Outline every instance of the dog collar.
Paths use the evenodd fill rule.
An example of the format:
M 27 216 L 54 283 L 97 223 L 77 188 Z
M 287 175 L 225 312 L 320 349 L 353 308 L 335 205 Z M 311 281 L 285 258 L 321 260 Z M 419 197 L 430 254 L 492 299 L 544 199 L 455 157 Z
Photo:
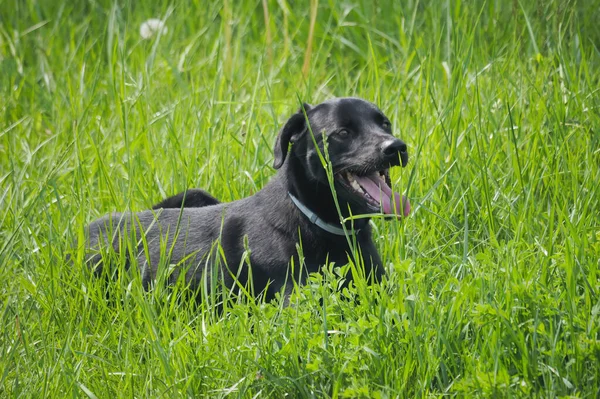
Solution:
M 327 232 L 336 235 L 343 236 L 347 235 L 344 229 L 328 223 L 324 221 L 316 214 L 309 209 L 303 204 L 293 195 L 289 191 L 288 194 L 292 201 L 296 206 L 311 222 Z M 351 230 L 346 230 L 349 235 L 356 235 L 361 230 Z

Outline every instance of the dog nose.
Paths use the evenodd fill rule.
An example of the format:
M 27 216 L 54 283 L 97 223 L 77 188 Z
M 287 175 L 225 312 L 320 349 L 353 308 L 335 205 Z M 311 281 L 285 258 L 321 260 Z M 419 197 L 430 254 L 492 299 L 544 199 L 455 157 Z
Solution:
M 406 144 L 402 141 L 398 139 L 395 139 L 386 144 L 386 145 L 383 149 L 384 155 L 387 156 L 393 156 L 399 154 L 403 156 L 407 154 L 407 148 Z
M 401 140 L 397 139 L 393 139 L 388 141 L 383 144 L 383 153 L 385 158 L 387 162 L 390 162 L 390 165 L 401 165 L 404 167 L 408 164 L 408 156 L 407 147 L 405 143 Z

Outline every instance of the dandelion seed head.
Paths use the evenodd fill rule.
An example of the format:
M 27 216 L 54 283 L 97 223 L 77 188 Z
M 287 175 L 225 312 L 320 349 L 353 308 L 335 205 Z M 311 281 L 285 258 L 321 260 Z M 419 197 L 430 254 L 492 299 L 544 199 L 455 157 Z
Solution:
M 142 23 L 140 27 L 140 34 L 142 38 L 146 40 L 150 38 L 160 31 L 164 34 L 169 31 L 162 20 L 153 18 L 154 19 L 149 19 Z

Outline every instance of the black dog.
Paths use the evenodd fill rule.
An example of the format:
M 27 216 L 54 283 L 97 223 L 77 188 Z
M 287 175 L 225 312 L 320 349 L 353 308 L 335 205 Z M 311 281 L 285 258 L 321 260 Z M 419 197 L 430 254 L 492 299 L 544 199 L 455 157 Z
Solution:
M 110 242 L 117 252 L 122 249 L 123 237 L 135 236 L 134 254 L 141 269 L 143 283 L 147 287 L 156 276 L 158 265 L 176 265 L 168 280 L 175 281 L 181 271 L 192 288 L 200 286 L 204 275 L 209 285 L 217 277 L 229 288 L 238 282 L 245 286 L 251 276 L 254 293 L 262 293 L 269 299 L 282 290 L 287 299 L 295 281 L 301 283 L 309 272 L 317 272 L 327 261 L 345 265 L 351 259 L 364 267 L 366 274 L 378 281 L 385 270 L 371 237 L 371 229 L 366 218 L 341 221 L 353 215 L 383 213 L 399 217 L 408 215 L 410 205 L 407 200 L 391 190 L 388 167 L 406 165 L 408 158 L 406 144 L 392 136 L 390 121 L 376 106 L 359 98 L 343 98 L 328 101 L 313 107 L 306 105 L 289 119 L 278 135 L 274 150 L 274 168 L 279 171 L 264 188 L 252 196 L 228 203 L 221 203 L 202 190 L 194 191 L 198 196 L 186 198 L 185 193 L 170 198 L 157 205 L 173 207 L 167 209 L 110 215 L 93 222 L 88 226 L 89 241 L 88 248 L 96 252 L 88 260 L 97 271 L 101 270 L 102 258 L 99 250 L 103 243 Z M 324 159 L 328 155 L 333 177 L 333 196 Z M 297 244 L 301 244 L 304 263 L 301 268 Z M 349 243 L 355 243 L 357 247 L 352 251 Z M 219 243 L 222 249 L 217 251 L 215 243 Z M 361 259 L 350 258 L 360 253 Z

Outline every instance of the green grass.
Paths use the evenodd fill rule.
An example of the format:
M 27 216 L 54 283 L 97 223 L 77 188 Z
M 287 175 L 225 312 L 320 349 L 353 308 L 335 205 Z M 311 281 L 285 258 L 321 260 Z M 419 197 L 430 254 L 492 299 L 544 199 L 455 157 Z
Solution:
M 0 397 L 300 397 L 597 397 L 600 393 L 600 47 L 600 1 L 391 1 L 319 2 L 310 67 L 305 80 L 301 72 L 309 34 L 309 4 L 268 0 L 271 43 L 267 41 L 261 1 L 206 4 L 202 1 L 160 5 L 155 1 L 0 1 Z M 181 300 L 182 287 L 144 292 L 135 273 L 109 284 L 91 277 L 84 264 L 64 262 L 87 222 L 114 210 L 140 210 L 187 187 L 203 187 L 226 202 L 258 191 L 272 176 L 272 147 L 278 127 L 298 108 L 298 98 L 314 104 L 333 96 L 355 95 L 376 102 L 392 120 L 395 132 L 410 145 L 410 167 L 392 172 L 396 187 L 410 197 L 414 211 L 405 222 L 375 222 L 376 241 L 390 273 L 383 284 L 368 288 L 360 278 L 350 290 L 336 291 L 339 272 L 328 268 L 295 294 L 290 308 L 241 298 L 221 315 Z M 151 17 L 166 18 L 168 33 L 146 41 L 140 39 L 139 24 Z

